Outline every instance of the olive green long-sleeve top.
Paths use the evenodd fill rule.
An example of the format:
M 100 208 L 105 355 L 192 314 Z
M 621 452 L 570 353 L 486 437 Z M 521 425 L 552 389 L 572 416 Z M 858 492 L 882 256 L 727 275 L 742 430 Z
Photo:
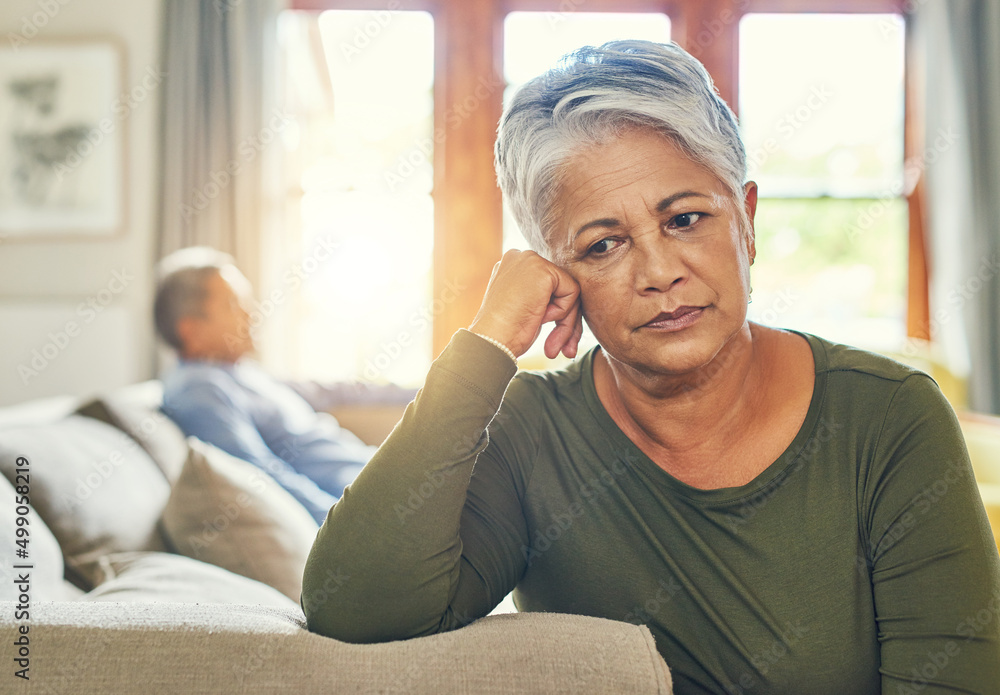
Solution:
M 519 610 L 576 613 L 647 624 L 672 672 L 677 695 L 738 693 L 859 695 L 869 693 L 1000 693 L 1000 562 L 955 416 L 931 378 L 887 359 L 810 336 L 817 377 L 805 422 L 788 449 L 753 481 L 738 487 L 704 490 L 685 485 L 655 465 L 619 429 L 599 401 L 592 376 L 593 350 L 560 372 L 518 372 L 502 350 L 463 329 L 434 363 L 423 387 L 392 434 L 331 511 L 317 538 L 306 568 L 302 601 L 311 630 L 353 643 L 392 640 L 451 630 L 486 614 L 512 589 Z

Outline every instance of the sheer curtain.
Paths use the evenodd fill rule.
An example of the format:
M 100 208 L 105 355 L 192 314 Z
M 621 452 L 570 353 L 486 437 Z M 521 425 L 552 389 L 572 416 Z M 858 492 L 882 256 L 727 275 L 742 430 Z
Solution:
M 1000 71 L 1000 3 L 957 0 L 929 0 L 919 5 L 914 20 L 918 46 L 925 58 L 926 88 L 926 133 L 921 165 L 926 176 L 931 258 L 931 323 L 934 339 L 940 342 L 953 369 L 968 376 L 970 405 L 976 411 L 1000 413 Z
M 260 282 L 262 240 L 277 218 L 276 196 L 270 189 L 274 182 L 281 135 L 291 121 L 275 104 L 277 16 L 284 3 L 279 0 L 165 0 L 164 64 L 167 73 L 163 89 L 160 137 L 161 173 L 156 253 L 161 257 L 187 245 L 209 245 L 234 255 L 240 268 L 255 285 Z

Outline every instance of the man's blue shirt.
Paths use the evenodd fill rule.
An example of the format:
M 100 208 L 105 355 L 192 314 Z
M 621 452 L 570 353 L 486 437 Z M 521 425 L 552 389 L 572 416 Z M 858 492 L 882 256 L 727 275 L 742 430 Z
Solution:
M 292 389 L 271 377 L 252 361 L 242 361 L 235 364 L 183 360 L 164 379 L 164 411 L 189 436 L 195 436 L 263 469 L 305 506 L 321 525 L 330 508 L 370 458 L 375 448 L 364 444 L 352 433 L 341 428 L 334 417 L 325 413 L 318 413 Z

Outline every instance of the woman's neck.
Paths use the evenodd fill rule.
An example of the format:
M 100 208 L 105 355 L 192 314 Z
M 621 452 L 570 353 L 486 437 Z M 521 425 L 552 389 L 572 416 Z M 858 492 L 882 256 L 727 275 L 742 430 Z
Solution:
M 746 324 L 709 363 L 694 371 L 683 375 L 648 375 L 617 361 L 602 350 L 594 358 L 594 378 L 599 398 L 618 425 L 636 444 L 654 459 L 667 457 L 679 460 L 718 450 L 727 441 L 732 441 L 734 433 L 745 432 L 750 426 L 752 416 L 759 403 L 760 366 L 756 330 Z

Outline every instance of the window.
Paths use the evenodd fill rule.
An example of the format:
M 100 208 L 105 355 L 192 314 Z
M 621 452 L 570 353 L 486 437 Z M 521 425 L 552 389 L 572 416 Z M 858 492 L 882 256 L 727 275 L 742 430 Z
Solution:
M 301 268 L 297 321 L 288 325 L 286 337 L 299 375 L 325 380 L 362 379 L 414 383 L 429 369 L 434 302 L 431 298 L 434 212 L 431 191 L 433 183 L 433 20 L 427 12 L 337 11 L 320 13 L 287 12 L 282 15 L 281 44 L 285 60 L 286 107 L 294 111 L 298 127 L 286 166 L 289 228 L 298 232 L 294 267 Z
M 628 36 L 663 40 L 671 36 L 705 63 L 721 94 L 739 113 L 753 176 L 760 183 L 752 318 L 870 347 L 888 348 L 926 330 L 926 274 L 913 180 L 902 180 L 913 151 L 904 66 L 904 0 L 587 0 L 392 0 L 292 0 L 293 13 L 318 25 L 330 74 L 332 109 L 310 135 L 303 132 L 289 154 L 305 174 L 304 160 L 322 158 L 328 163 L 289 185 L 290 198 L 303 216 L 288 227 L 301 230 L 300 255 L 327 229 L 352 230 L 342 241 L 355 261 L 315 274 L 301 304 L 316 333 L 300 332 L 295 356 L 301 374 L 384 378 L 418 384 L 430 359 L 476 314 L 493 265 L 504 249 L 524 244 L 502 207 L 493 172 L 492 145 L 505 91 L 537 73 L 570 47 Z M 356 327 L 358 350 L 330 346 L 340 326 Z M 348 83 L 367 87 L 359 98 L 338 82 L 337 62 L 350 54 Z M 414 170 L 397 180 L 384 174 L 399 166 L 408 171 L 407 156 Z M 346 100 L 382 106 L 364 115 Z M 339 39 L 330 34 L 334 16 L 341 18 Z M 361 146 L 377 145 L 378 155 L 361 155 Z M 412 329 L 428 325 L 413 316 L 428 318 L 431 326 L 417 336 Z M 334 7 L 356 10 L 318 14 Z M 389 126 L 389 114 L 403 119 Z M 411 345 L 399 344 L 405 332 Z
M 828 338 L 873 349 L 893 350 L 905 340 L 907 214 L 903 180 L 904 108 L 904 27 L 899 15 L 751 14 L 742 17 L 739 30 L 739 66 L 740 122 L 748 153 L 749 176 L 758 182 L 757 257 L 752 273 L 754 291 L 750 314 L 755 321 L 814 332 Z

